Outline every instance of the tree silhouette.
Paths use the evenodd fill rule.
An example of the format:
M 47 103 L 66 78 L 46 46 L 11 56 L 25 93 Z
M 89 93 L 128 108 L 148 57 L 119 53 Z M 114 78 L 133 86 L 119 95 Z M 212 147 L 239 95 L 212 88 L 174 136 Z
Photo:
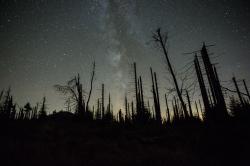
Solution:
M 47 113 L 46 108 L 47 110 L 46 101 L 46 97 L 43 97 L 42 103 L 39 113 L 39 118 L 41 119 L 45 119 L 47 117 Z
M 90 88 L 87 101 L 86 106 L 86 110 L 90 110 L 89 109 L 88 106 L 89 108 L 89 103 L 92 92 L 93 87 L 93 83 L 95 74 L 95 62 L 93 62 L 93 66 L 91 78 L 90 84 Z
M 29 102 L 25 104 L 24 109 L 25 115 L 25 119 L 30 119 L 30 114 L 32 110 L 32 108 Z
M 182 94 L 177 81 L 174 71 L 169 58 L 167 47 L 167 41 L 168 37 L 167 34 L 163 35 L 160 28 L 159 27 L 153 35 L 153 39 L 154 39 L 156 43 L 159 43 L 161 48 L 162 48 L 164 54 L 167 62 L 167 65 L 171 75 L 174 82 L 175 88 L 178 96 L 181 103 L 182 108 L 184 112 L 184 116 L 187 118 L 188 117 L 188 113 L 183 99 L 182 96 Z

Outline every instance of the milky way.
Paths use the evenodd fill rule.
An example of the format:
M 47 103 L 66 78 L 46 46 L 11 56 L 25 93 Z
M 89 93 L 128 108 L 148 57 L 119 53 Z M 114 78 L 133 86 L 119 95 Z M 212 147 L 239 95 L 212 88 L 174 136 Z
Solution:
M 240 79 L 244 78 L 250 83 L 249 73 L 250 69 L 249 61 L 250 51 L 250 6 L 248 2 L 241 0 L 237 1 L 229 0 L 177 0 L 173 1 L 167 0 L 158 0 L 154 1 L 148 0 L 77 0 L 73 1 L 59 0 L 35 0 L 19 1 L 1 0 L 0 19 L 0 88 L 7 88 L 11 86 L 16 101 L 21 105 L 28 101 L 33 104 L 41 100 L 44 95 L 48 97 L 48 107 L 51 111 L 55 109 L 63 109 L 63 98 L 54 91 L 53 84 L 63 84 L 79 72 L 85 89 L 88 90 L 92 62 L 96 60 L 96 78 L 94 84 L 93 99 L 99 97 L 101 84 L 105 84 L 106 95 L 110 92 L 116 110 L 123 107 L 123 99 L 126 93 L 132 100 L 133 94 L 133 87 L 131 83 L 133 78 L 131 64 L 137 61 L 138 73 L 142 76 L 144 83 L 146 100 L 151 98 L 149 76 L 149 69 L 150 65 L 159 74 L 160 90 L 162 96 L 171 86 L 162 55 L 152 40 L 152 32 L 160 27 L 169 33 L 169 54 L 177 73 L 181 73 L 186 65 L 192 61 L 192 55 L 186 55 L 182 53 L 199 50 L 203 42 L 216 45 L 208 50 L 214 53 L 213 61 L 219 63 L 218 68 L 221 79 L 226 86 L 232 86 L 227 82 L 234 74 Z M 93 100 L 92 104 L 97 101 Z

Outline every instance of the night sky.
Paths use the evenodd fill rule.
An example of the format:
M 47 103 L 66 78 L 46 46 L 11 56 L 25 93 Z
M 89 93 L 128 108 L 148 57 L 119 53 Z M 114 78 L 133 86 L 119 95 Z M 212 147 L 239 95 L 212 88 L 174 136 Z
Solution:
M 58 84 L 64 84 L 78 73 L 80 74 L 84 89 L 88 92 L 90 85 L 90 78 L 92 62 L 96 60 L 96 75 L 91 103 L 96 102 L 96 98 L 101 96 L 101 84 L 105 83 L 106 97 L 110 91 L 115 110 L 123 107 L 125 92 L 132 100 L 133 94 L 133 76 L 131 64 L 137 61 L 138 73 L 142 76 L 146 100 L 151 98 L 150 65 L 158 74 L 161 97 L 169 88 L 173 87 L 169 81 L 170 76 L 166 69 L 163 55 L 152 40 L 152 33 L 159 27 L 168 32 L 169 55 L 177 74 L 185 72 L 193 59 L 193 55 L 186 55 L 182 53 L 199 50 L 203 42 L 216 45 L 208 49 L 212 54 L 212 61 L 217 63 L 218 71 L 223 85 L 233 89 L 232 85 L 229 81 L 234 74 L 239 79 L 245 79 L 250 85 L 250 21 L 250 3 L 246 0 L 117 0 L 76 0 L 72 1 L 66 0 L 0 0 L 0 89 L 7 89 L 10 85 L 15 100 L 21 106 L 28 101 L 34 104 L 46 96 L 48 100 L 48 107 L 50 111 L 55 109 L 59 110 L 64 108 L 64 98 L 54 90 L 53 85 Z M 193 72 L 190 72 L 190 77 L 195 76 Z

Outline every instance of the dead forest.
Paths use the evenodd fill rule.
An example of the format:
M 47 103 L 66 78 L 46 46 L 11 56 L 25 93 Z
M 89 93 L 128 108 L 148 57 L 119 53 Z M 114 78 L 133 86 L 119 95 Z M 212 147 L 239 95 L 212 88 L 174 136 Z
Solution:
M 112 102 L 112 95 L 105 90 L 105 85 L 101 83 L 101 95 L 96 98 L 92 97 L 97 65 L 93 61 L 89 90 L 84 90 L 79 74 L 64 85 L 54 85 L 55 91 L 60 93 L 65 99 L 66 110 L 57 112 L 48 113 L 46 96 L 42 100 L 33 107 L 29 102 L 23 106 L 16 104 L 10 88 L 6 91 L 2 90 L 0 94 L 0 159 L 4 165 L 51 165 L 153 165 L 245 165 L 249 162 L 248 152 L 250 148 L 249 144 L 250 94 L 245 80 L 238 80 L 234 76 L 231 81 L 235 88 L 231 89 L 221 85 L 221 81 L 216 66 L 212 61 L 208 51 L 209 46 L 204 43 L 201 49 L 188 54 L 193 57 L 192 66 L 196 77 L 197 85 L 195 91 L 201 95 L 193 101 L 191 97 L 192 91 L 185 89 L 174 71 L 174 67 L 170 61 L 167 44 L 168 37 L 158 29 L 153 35 L 153 39 L 165 60 L 169 75 L 173 83 L 172 97 L 159 91 L 158 74 L 149 66 L 151 84 L 150 93 L 152 97 L 150 101 L 145 99 L 145 88 L 142 76 L 138 75 L 136 62 L 132 63 L 133 77 L 133 98 L 124 97 L 124 107 L 119 110 L 114 110 Z M 225 94 L 230 96 L 229 100 L 225 100 Z M 160 101 L 166 101 L 163 106 Z
M 46 105 L 46 98 L 44 97 L 41 102 L 34 106 L 29 103 L 22 107 L 18 106 L 13 100 L 11 90 L 1 91 L 0 96 L 0 119 L 2 122 L 16 120 L 20 121 L 25 120 L 44 120 L 53 118 L 58 116 L 59 120 L 61 114 L 77 120 L 85 122 L 96 121 L 100 121 L 110 123 L 116 123 L 133 125 L 134 124 L 146 124 L 169 125 L 182 122 L 190 123 L 219 123 L 232 120 L 244 121 L 249 119 L 250 103 L 250 97 L 248 88 L 244 79 L 240 84 L 244 86 L 245 91 L 241 93 L 239 86 L 239 81 L 234 77 L 231 79 L 236 89 L 231 89 L 221 86 L 220 80 L 216 67 L 211 61 L 205 42 L 200 50 L 193 52 L 193 65 L 199 85 L 197 90 L 201 94 L 201 98 L 194 101 L 190 101 L 190 91 L 181 87 L 175 74 L 174 69 L 169 59 L 167 47 L 167 35 L 163 34 L 159 28 L 153 35 L 154 41 L 158 44 L 165 59 L 169 74 L 174 82 L 173 89 L 175 94 L 173 98 L 168 98 L 168 94 L 159 94 L 157 75 L 150 66 L 151 81 L 151 87 L 152 101 L 145 101 L 144 96 L 143 78 L 137 74 L 137 65 L 135 61 L 133 65 L 134 89 L 134 99 L 128 99 L 125 95 L 124 104 L 124 108 L 117 110 L 113 110 L 111 98 L 113 97 L 108 93 L 108 103 L 103 102 L 106 96 L 104 83 L 101 86 L 101 96 L 96 101 L 96 104 L 92 106 L 89 104 L 90 100 L 95 100 L 91 98 L 95 74 L 95 61 L 93 64 L 90 83 L 91 87 L 87 93 L 83 90 L 79 74 L 71 80 L 65 85 L 54 85 L 55 90 L 66 96 L 66 105 L 68 104 L 67 110 L 60 113 L 55 112 L 48 115 Z M 225 91 L 231 93 L 230 101 L 225 101 L 224 96 Z M 160 106 L 160 100 L 164 96 L 165 106 Z M 162 112 L 165 112 L 166 117 L 162 117 Z

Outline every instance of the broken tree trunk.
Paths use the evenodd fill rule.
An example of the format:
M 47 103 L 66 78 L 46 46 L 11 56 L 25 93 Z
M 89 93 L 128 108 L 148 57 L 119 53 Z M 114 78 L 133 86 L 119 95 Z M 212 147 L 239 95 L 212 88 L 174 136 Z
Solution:
M 199 84 L 202 97 L 204 106 L 205 108 L 205 112 L 206 120 L 210 119 L 211 117 L 211 110 L 208 97 L 204 81 L 200 66 L 199 61 L 197 56 L 196 54 L 194 60 L 195 68 Z

